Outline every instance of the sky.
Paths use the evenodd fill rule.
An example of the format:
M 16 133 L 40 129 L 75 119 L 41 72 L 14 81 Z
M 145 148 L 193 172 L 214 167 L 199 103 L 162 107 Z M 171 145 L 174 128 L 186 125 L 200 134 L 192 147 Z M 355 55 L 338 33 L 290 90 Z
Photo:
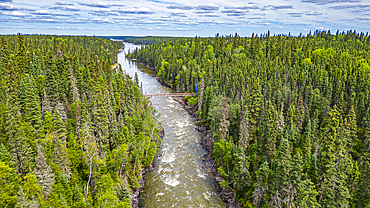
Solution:
M 221 35 L 237 34 L 243 37 L 246 36 L 250 37 L 252 33 L 259 34 L 270 32 L 270 34 L 286 34 L 297 35 L 301 33 L 305 35 L 316 30 L 330 30 L 332 34 L 338 30 L 342 31 L 353 30 L 365 33 L 370 30 L 370 0 L 228 0 L 216 0 L 212 1 L 204 0 L 138 0 L 122 1 L 104 0 L 98 1 L 90 0 L 0 0 L 0 34 L 14 34 L 18 33 L 27 34 L 89 35 L 147 36 L 172 36 L 193 37 L 197 36 L 212 37 L 217 33 Z

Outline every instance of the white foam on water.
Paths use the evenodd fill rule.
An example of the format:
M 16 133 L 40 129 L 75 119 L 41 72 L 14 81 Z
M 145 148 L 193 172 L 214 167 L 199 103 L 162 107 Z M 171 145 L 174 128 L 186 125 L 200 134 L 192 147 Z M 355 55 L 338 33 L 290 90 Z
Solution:
M 205 198 L 205 199 L 209 200 L 211 196 L 211 195 L 212 194 L 207 191 L 208 192 L 204 193 L 203 194 Z
M 176 137 L 183 135 L 187 132 L 183 131 L 176 131 L 175 134 Z
M 201 178 L 204 178 L 205 180 L 206 176 L 205 178 L 206 174 L 200 174 L 200 172 L 197 176 Z
M 160 193 L 156 194 L 156 196 L 161 196 L 165 194 L 166 193 Z
M 178 186 L 176 185 L 180 184 L 180 180 L 179 182 L 177 179 L 179 175 L 176 175 L 174 178 L 168 177 L 164 180 L 164 183 L 171 186 Z
M 176 159 L 174 153 L 170 153 L 172 154 L 166 154 L 162 156 L 162 162 L 164 162 L 168 163 L 172 162 Z
M 167 105 L 168 107 L 173 108 L 175 106 L 172 104 Z
M 197 176 L 201 178 L 204 178 L 205 180 L 205 176 L 208 174 L 202 174 L 200 170 L 197 170 L 197 174 L 198 172 Z
M 182 128 L 187 125 L 184 123 L 186 122 L 183 122 L 177 121 L 176 124 L 178 127 Z

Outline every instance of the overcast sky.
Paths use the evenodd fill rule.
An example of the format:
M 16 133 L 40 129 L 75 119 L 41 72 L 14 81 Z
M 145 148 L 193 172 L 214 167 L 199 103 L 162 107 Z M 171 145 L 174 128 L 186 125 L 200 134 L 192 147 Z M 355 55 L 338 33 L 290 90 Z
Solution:
M 241 0 L 218 0 L 214 1 L 202 0 L 140 0 L 120 1 L 104 0 L 100 1 L 90 0 L 56 0 L 0 0 L 0 34 L 10 34 L 21 33 L 91 35 L 136 35 L 145 36 L 150 35 L 173 36 L 214 36 L 217 32 L 221 35 L 235 34 L 236 31 L 240 36 L 250 36 L 253 32 L 258 34 L 265 33 L 269 30 L 271 34 L 288 34 L 297 35 L 301 33 L 306 34 L 317 29 L 330 30 L 334 33 L 338 30 L 355 30 L 365 32 L 370 30 L 370 0 L 251 0 L 250 2 Z

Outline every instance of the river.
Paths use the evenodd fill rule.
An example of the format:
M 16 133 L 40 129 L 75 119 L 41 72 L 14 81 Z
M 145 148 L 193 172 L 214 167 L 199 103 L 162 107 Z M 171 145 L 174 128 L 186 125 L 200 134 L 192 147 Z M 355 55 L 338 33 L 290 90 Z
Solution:
M 191 207 L 195 208 L 206 207 L 210 207 L 214 208 L 221 207 L 225 207 L 225 205 L 216 192 L 216 185 L 213 179 L 214 177 L 207 172 L 202 161 L 202 157 L 205 153 L 199 142 L 202 134 L 196 130 L 195 119 L 187 113 L 181 104 L 168 97 L 152 97 L 151 100 L 153 106 L 159 114 L 165 134 L 161 145 L 161 149 L 154 170 L 146 174 L 144 191 L 141 195 L 143 199 L 143 207 L 149 208 L 168 207 Z M 151 94 L 168 93 L 173 92 L 173 90 L 160 84 L 156 79 L 154 71 L 140 64 L 125 58 L 125 54 L 139 46 L 129 43 L 124 43 L 126 53 L 118 53 L 118 63 L 121 64 L 123 70 L 132 77 L 137 73 L 143 89 L 143 94 Z

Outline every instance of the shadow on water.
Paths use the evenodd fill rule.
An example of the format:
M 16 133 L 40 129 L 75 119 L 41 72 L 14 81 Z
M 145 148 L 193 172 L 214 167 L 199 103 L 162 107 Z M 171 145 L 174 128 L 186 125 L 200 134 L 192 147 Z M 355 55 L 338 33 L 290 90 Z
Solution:
M 145 185 L 141 198 L 141 206 L 146 208 L 169 207 L 210 207 L 214 208 L 219 207 L 225 207 L 225 205 L 216 192 L 216 186 L 213 180 L 213 176 L 208 174 L 204 169 L 201 158 L 205 153 L 199 143 L 201 135 L 195 128 L 195 119 L 186 112 L 182 105 L 173 100 L 169 97 L 151 97 L 152 105 L 160 115 L 165 134 L 154 170 L 146 174 Z M 143 94 L 171 93 L 173 90 L 162 85 L 156 80 L 154 71 L 141 64 L 126 59 L 123 52 L 118 55 L 118 61 L 121 65 L 123 70 L 132 77 L 137 73 L 143 88 Z M 125 43 L 125 54 L 130 50 L 131 52 L 137 47 L 141 47 L 129 43 Z

